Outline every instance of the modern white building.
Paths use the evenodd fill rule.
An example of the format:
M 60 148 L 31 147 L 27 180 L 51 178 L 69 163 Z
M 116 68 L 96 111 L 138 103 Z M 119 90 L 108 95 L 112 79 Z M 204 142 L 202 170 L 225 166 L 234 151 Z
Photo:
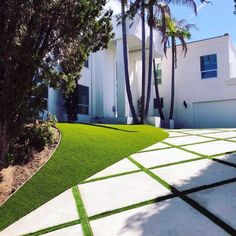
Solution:
M 110 42 L 108 49 L 100 51 L 91 55 L 85 65 L 81 77 L 78 81 L 79 99 L 80 101 L 78 105 L 79 107 L 78 122 L 85 122 L 118 123 L 132 123 L 131 115 L 127 98 L 125 84 L 123 56 L 123 51 L 122 30 L 121 25 L 117 25 L 117 21 L 115 17 L 113 19 L 113 30 L 115 35 L 114 39 Z M 131 87 L 133 96 L 133 100 L 136 111 L 138 114 L 138 101 L 141 96 L 141 19 L 138 15 L 130 28 L 131 22 L 127 22 L 127 36 L 129 55 L 129 70 Z M 48 106 L 48 110 L 52 113 L 57 115 L 58 120 L 63 121 L 67 120 L 66 113 L 63 107 L 63 101 L 58 92 L 52 89 L 49 89 Z M 161 37 L 158 32 L 154 32 L 154 55 L 156 58 L 163 57 L 164 54 L 161 45 Z M 146 24 L 146 39 L 147 51 L 148 53 L 149 30 Z M 154 116 L 154 109 L 150 109 L 149 115 Z M 150 107 L 153 108 L 153 99 L 152 97 Z
M 175 106 L 174 113 L 175 127 L 180 128 L 185 128 L 230 127 L 236 127 L 236 49 L 228 34 L 221 36 L 188 43 L 188 51 L 186 57 L 184 57 L 181 46 L 178 46 L 178 59 L 176 72 L 175 93 Z M 167 52 L 167 56 L 157 60 L 162 71 L 162 80 L 160 85 L 159 83 L 160 96 L 163 97 L 163 109 L 167 119 L 168 117 L 170 98 L 171 68 L 171 49 L 169 48 Z M 158 115 L 157 110 L 154 115 Z
M 178 48 L 178 66 L 176 70 L 175 97 L 175 106 L 174 113 L 175 127 L 179 128 L 188 127 L 236 127 L 236 50 L 228 35 L 193 42 L 188 44 L 188 52 L 185 58 L 179 45 Z M 122 40 L 121 25 L 117 26 L 117 23 L 114 17 L 113 27 L 114 27 L 115 38 L 110 42 L 108 49 L 100 51 L 91 55 L 85 65 L 81 78 L 78 82 L 79 98 L 78 111 L 79 109 L 78 122 L 120 123 L 131 123 L 132 119 L 126 94 L 123 57 L 123 47 Z M 137 16 L 131 28 L 127 25 L 128 44 L 129 54 L 129 72 L 134 104 L 138 114 L 138 101 L 141 96 L 141 19 Z M 170 99 L 171 75 L 171 49 L 167 50 L 167 59 L 164 55 L 161 43 L 161 36 L 155 31 L 154 42 L 154 54 L 159 70 L 159 76 L 160 81 L 159 88 L 162 99 L 164 114 L 168 117 Z M 63 106 L 63 100 L 57 91 L 49 88 L 48 109 L 51 113 L 56 114 L 59 121 L 67 121 L 66 113 Z M 157 124 L 159 114 L 155 104 L 155 94 L 153 85 L 150 104 L 149 115 L 149 119 L 150 123 Z M 147 26 L 147 31 L 146 43 L 148 52 L 148 47 L 149 31 Z M 147 66 L 148 64 L 148 53 L 147 54 Z

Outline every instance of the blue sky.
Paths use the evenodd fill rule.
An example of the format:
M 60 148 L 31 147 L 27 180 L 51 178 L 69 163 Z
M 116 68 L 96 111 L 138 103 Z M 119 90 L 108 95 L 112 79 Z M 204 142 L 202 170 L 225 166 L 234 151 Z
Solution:
M 192 30 L 192 37 L 190 41 L 193 41 L 206 38 L 222 35 L 225 33 L 229 33 L 236 45 L 236 15 L 233 14 L 234 8 L 234 0 L 211 0 L 213 4 L 207 4 L 204 6 L 200 6 L 200 0 L 195 0 L 199 8 L 198 16 L 192 16 L 192 10 L 188 8 L 181 6 L 176 6 L 172 7 L 172 13 L 176 18 L 181 19 L 186 19 L 190 23 L 195 24 L 198 28 L 198 30 Z M 114 10 L 115 14 L 120 12 L 120 6 L 118 0 L 112 0 L 107 4 Z

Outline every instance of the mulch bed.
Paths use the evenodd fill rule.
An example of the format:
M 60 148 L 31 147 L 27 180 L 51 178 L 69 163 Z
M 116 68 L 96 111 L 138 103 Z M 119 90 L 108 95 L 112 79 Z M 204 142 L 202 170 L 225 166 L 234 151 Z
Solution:
M 28 163 L 17 165 L 12 165 L 5 167 L 1 167 L 0 170 L 0 206 L 17 190 L 30 178 L 40 169 L 51 156 L 52 153 L 57 146 L 58 143 L 60 139 L 60 135 L 59 131 L 55 128 L 54 129 L 54 138 L 55 142 L 53 144 L 46 146 L 46 147 L 43 151 L 39 152 L 34 152 Z

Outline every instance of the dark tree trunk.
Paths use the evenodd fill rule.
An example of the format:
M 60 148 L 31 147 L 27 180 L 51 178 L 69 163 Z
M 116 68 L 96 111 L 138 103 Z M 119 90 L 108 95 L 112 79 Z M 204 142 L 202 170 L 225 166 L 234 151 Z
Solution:
M 5 121 L 1 122 L 0 123 L 0 163 L 4 163 L 5 162 L 6 154 L 8 150 L 8 143 L 7 126 L 7 122 Z
M 155 60 L 153 58 L 153 68 L 154 78 L 155 94 L 156 92 L 157 105 L 159 114 L 162 121 L 165 120 L 164 114 L 161 106 L 161 102 L 159 92 L 157 77 L 156 70 Z
M 146 100 L 145 117 L 145 122 L 147 117 L 148 116 L 150 100 L 151 96 L 151 92 L 152 76 L 152 68 L 153 52 L 153 29 L 152 25 L 149 26 L 150 30 L 149 47 L 149 61 L 148 72 L 148 76 L 147 93 Z M 150 13 L 150 17 L 152 20 L 153 14 L 153 8 L 151 8 Z
M 174 105 L 175 88 L 175 73 L 176 57 L 175 42 L 175 38 L 173 37 L 171 37 L 172 53 L 172 70 L 171 87 L 171 99 L 170 108 L 169 119 L 173 119 Z
M 125 8 L 124 1 L 121 1 L 122 19 L 122 28 L 123 48 L 124 66 L 125 75 L 126 89 L 129 104 L 131 111 L 131 113 L 133 118 L 133 122 L 134 124 L 138 124 L 139 122 L 133 103 L 132 94 L 130 84 L 129 76 L 128 61 L 128 55 L 127 42 L 126 25 L 125 12 Z
M 142 24 L 142 87 L 141 104 L 141 114 L 140 123 L 143 124 L 145 123 L 145 96 L 146 91 L 145 87 L 146 83 L 146 48 L 145 49 L 146 44 L 145 39 L 146 39 L 145 30 L 145 0 L 142 0 L 141 12 Z

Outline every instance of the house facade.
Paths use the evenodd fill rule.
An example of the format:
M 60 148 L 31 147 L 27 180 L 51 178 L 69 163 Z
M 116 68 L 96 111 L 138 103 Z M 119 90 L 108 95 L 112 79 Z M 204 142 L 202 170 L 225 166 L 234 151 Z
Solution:
M 117 25 L 117 21 L 115 17 L 113 19 L 113 30 L 115 37 L 110 43 L 107 49 L 91 54 L 84 66 L 81 75 L 82 75 L 78 82 L 79 103 L 78 106 L 78 121 L 80 122 L 121 123 L 132 123 L 131 114 L 126 93 L 123 56 L 123 49 L 122 30 L 121 25 Z M 137 16 L 131 26 L 131 22 L 127 21 L 127 36 L 129 67 L 130 82 L 132 91 L 134 105 L 137 113 L 138 113 L 138 101 L 141 96 L 141 20 L 140 16 Z M 48 103 L 48 109 L 51 113 L 56 114 L 59 121 L 66 121 L 67 119 L 66 113 L 63 107 L 63 100 L 58 91 L 49 88 Z M 154 46 L 153 50 L 155 58 L 163 57 L 164 54 L 161 45 L 161 37 L 158 32 L 154 32 Z M 149 42 L 148 26 L 146 24 L 146 37 L 147 53 L 149 48 L 148 42 Z M 148 115 L 154 117 L 154 111 L 151 99 L 151 108 Z M 146 63 L 148 66 L 148 58 Z
M 188 43 L 188 52 L 184 58 L 181 46 L 178 46 L 178 59 L 176 71 L 175 90 L 175 102 L 174 115 L 175 127 L 182 128 L 236 127 L 236 52 L 235 47 L 228 34 L 194 42 Z M 161 73 L 161 82 L 159 85 L 160 95 L 163 99 L 163 109 L 167 118 L 168 116 L 170 101 L 171 67 L 171 47 L 167 52 L 167 58 L 156 59 Z M 158 115 L 158 111 L 155 111 L 155 115 Z
M 227 33 L 226 35 L 199 41 L 188 43 L 188 51 L 185 57 L 182 52 L 181 46 L 177 46 L 178 54 L 178 62 L 176 70 L 175 95 L 174 121 L 176 128 L 194 128 L 217 127 L 236 127 L 236 51 L 234 45 L 231 41 L 230 37 Z M 91 54 L 84 66 L 81 77 L 78 81 L 79 104 L 78 105 L 78 122 L 119 123 L 127 124 L 132 122 L 131 114 L 126 93 L 125 82 L 123 56 L 123 49 L 121 25 L 117 25 L 115 17 L 113 23 L 114 38 L 110 43 L 107 49 Z M 130 22 L 127 22 L 127 33 L 129 56 L 129 73 L 134 105 L 138 114 L 138 102 L 141 96 L 141 20 L 138 15 L 130 28 Z M 167 51 L 167 56 L 164 55 L 161 41 L 162 39 L 158 32 L 154 33 L 154 54 L 158 70 L 159 89 L 164 113 L 167 120 L 170 103 L 171 73 L 171 47 Z M 63 104 L 63 100 L 58 91 L 49 88 L 48 103 L 48 109 L 51 113 L 56 114 L 59 121 L 66 121 L 67 117 Z M 157 126 L 160 124 L 158 110 L 156 105 L 154 83 L 153 84 L 151 94 L 150 108 L 148 116 L 148 122 Z M 146 64 L 148 67 L 148 48 L 149 30 L 146 24 L 146 43 L 147 57 Z

